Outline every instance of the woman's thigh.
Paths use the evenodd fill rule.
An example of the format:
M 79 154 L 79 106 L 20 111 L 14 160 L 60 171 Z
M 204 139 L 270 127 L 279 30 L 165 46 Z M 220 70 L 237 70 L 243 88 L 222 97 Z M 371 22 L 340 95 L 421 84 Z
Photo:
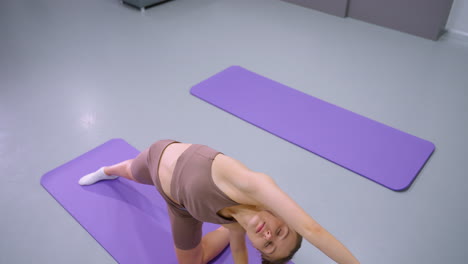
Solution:
M 202 227 L 203 223 L 195 219 L 187 212 L 182 209 L 176 208 L 168 204 L 168 211 L 170 219 L 173 238 L 177 257 L 180 264 L 198 264 L 202 263 L 203 257 L 203 250 L 201 242 L 202 236 Z

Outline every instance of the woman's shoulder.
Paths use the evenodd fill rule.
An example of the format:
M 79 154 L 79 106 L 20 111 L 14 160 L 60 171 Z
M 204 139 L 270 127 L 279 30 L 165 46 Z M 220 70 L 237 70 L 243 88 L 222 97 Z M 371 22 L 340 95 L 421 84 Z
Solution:
M 268 175 L 251 170 L 241 162 L 231 157 L 224 155 L 218 155 L 213 162 L 212 171 L 213 182 L 228 196 L 235 201 L 241 204 L 257 205 L 253 199 L 251 199 L 252 194 L 262 188 L 262 183 L 272 180 Z

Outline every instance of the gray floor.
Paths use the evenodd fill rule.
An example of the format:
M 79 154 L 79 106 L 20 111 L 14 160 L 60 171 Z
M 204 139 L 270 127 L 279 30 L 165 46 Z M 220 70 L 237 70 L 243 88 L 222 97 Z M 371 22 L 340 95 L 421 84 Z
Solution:
M 468 258 L 468 216 L 466 203 L 468 182 L 466 175 L 468 122 L 468 45 L 461 41 L 447 38 L 434 42 L 350 19 L 341 19 L 279 1 L 263 0 L 177 0 L 149 9 L 143 14 L 114 0 L 2 0 L 0 10 L 0 167 L 2 171 L 0 190 L 0 263 L 116 263 L 93 239 L 38 183 L 44 173 L 112 138 L 122 138 L 141 150 L 159 138 L 173 138 L 183 141 L 208 144 L 243 161 L 253 169 L 267 173 L 316 219 L 344 243 L 364 263 L 465 263 Z M 437 149 L 410 189 L 405 192 L 393 192 L 261 130 L 207 104 L 189 94 L 190 86 L 231 65 L 239 65 L 287 85 L 435 143 Z M 327 257 L 306 242 L 295 259 L 295 263 L 333 263 Z

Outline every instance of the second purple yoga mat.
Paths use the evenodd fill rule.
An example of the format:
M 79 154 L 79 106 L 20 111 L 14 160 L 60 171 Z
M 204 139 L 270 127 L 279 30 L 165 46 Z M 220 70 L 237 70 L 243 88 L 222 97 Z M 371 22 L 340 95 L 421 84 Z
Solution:
M 291 88 L 247 70 L 238 66 L 232 66 L 223 71 L 192 87 L 191 93 L 195 96 L 288 141 L 325 158 L 393 190 L 403 190 L 409 187 L 436 147 L 430 142 L 398 130 Z

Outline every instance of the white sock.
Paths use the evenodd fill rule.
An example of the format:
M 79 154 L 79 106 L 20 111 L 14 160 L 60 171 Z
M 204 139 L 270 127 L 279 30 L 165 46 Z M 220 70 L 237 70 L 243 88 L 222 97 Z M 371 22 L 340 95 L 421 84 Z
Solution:
M 102 180 L 110 180 L 115 179 L 119 176 L 114 176 L 105 174 L 104 169 L 104 167 L 101 167 L 100 169 L 94 172 L 88 174 L 84 176 L 79 180 L 79 184 L 82 185 L 90 185 Z

